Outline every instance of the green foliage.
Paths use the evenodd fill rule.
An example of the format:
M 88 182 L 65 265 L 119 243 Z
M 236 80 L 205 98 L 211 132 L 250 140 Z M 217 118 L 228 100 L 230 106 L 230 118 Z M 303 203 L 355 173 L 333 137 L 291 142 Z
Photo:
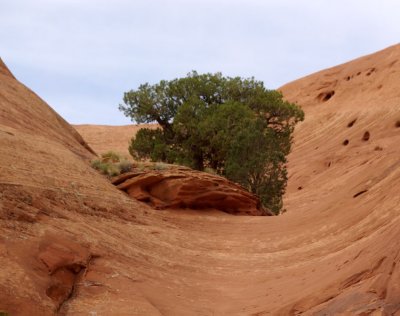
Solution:
M 104 162 L 108 162 L 115 163 L 121 161 L 121 159 L 122 159 L 120 155 L 112 151 L 107 151 L 109 152 L 104 153 L 101 155 L 103 163 Z
M 157 163 L 151 162 L 137 162 L 135 165 L 135 170 L 141 171 L 145 171 L 154 170 L 159 171 L 168 170 L 172 168 L 173 166 L 166 163 L 160 162 L 155 162 Z
M 118 164 L 119 169 L 121 174 L 131 171 L 131 170 L 133 166 L 132 162 L 129 161 L 125 159 L 122 159 Z
M 282 207 L 282 196 L 285 190 L 287 180 L 286 167 L 286 156 L 290 151 L 293 130 L 296 123 L 304 119 L 304 113 L 299 107 L 284 100 L 280 92 L 265 89 L 263 83 L 252 78 L 247 79 L 224 77 L 220 73 L 212 74 L 200 74 L 193 72 L 186 77 L 169 81 L 162 81 L 155 85 L 143 84 L 136 91 L 132 90 L 124 94 L 124 105 L 120 105 L 120 109 L 128 116 L 138 123 L 158 122 L 161 128 L 153 130 L 149 129 L 141 129 L 132 140 L 129 149 L 132 156 L 136 159 L 182 164 L 198 170 L 213 170 L 217 173 L 237 182 L 260 197 L 264 206 L 278 214 Z
M 153 161 L 168 161 L 168 147 L 166 143 L 164 134 L 162 130 L 158 128 L 156 129 L 151 129 L 143 128 L 138 131 L 135 137 L 135 141 L 131 141 L 129 148 L 130 153 L 134 159 L 139 160 L 147 160 L 149 159 Z
M 100 171 L 104 174 L 108 174 L 108 168 L 109 164 L 107 163 L 102 162 L 100 159 L 96 159 L 91 162 L 91 166 L 95 169 Z
M 263 123 L 256 120 L 249 123 L 239 131 L 231 144 L 225 165 L 225 172 L 227 177 L 232 180 L 239 183 L 252 192 L 259 196 L 263 205 L 267 206 L 272 212 L 277 213 L 281 210 L 282 204 L 282 197 L 285 191 L 287 179 L 287 174 L 285 166 L 286 160 L 284 152 L 280 149 L 279 142 L 274 131 L 269 130 L 265 131 L 258 126 Z
M 96 159 L 91 162 L 91 166 L 95 169 L 106 175 L 110 177 L 116 176 L 131 170 L 133 166 L 131 162 L 115 152 L 110 151 L 101 155 L 101 159 Z
M 203 171 L 210 174 L 216 175 L 217 173 L 215 170 L 209 167 L 205 167 Z
M 155 163 L 153 167 L 154 169 L 155 170 L 165 170 L 169 169 L 168 165 L 163 163 L 156 163 L 156 165 Z

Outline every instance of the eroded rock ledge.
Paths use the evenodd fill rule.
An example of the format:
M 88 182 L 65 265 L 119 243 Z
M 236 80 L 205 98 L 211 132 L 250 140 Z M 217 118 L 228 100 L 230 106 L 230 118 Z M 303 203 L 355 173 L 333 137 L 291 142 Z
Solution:
M 164 170 L 135 170 L 131 172 L 125 173 L 113 179 L 112 183 L 135 199 L 145 202 L 157 209 L 182 209 L 186 208 L 198 210 L 205 209 L 216 209 L 230 214 L 239 215 L 266 215 L 262 209 L 260 201 L 256 196 L 248 192 L 238 185 L 229 181 L 222 177 L 185 168 L 178 168 Z

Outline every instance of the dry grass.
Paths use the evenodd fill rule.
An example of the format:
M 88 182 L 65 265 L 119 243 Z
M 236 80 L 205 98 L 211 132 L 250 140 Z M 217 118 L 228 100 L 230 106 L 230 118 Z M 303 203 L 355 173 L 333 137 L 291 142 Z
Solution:
M 118 176 L 119 175 L 131 171 L 133 164 L 127 158 L 123 157 L 119 154 L 112 151 L 109 151 L 101 155 L 101 158 L 93 160 L 91 163 L 91 165 L 93 168 L 110 177 Z

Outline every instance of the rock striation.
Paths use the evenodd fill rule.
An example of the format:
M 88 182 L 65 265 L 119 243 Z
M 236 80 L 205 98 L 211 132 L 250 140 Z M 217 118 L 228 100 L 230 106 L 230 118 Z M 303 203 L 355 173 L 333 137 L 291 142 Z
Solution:
M 259 199 L 254 195 L 248 192 L 238 185 L 231 182 L 224 178 L 219 176 L 196 171 L 188 168 L 173 168 L 168 170 L 136 171 L 123 174 L 112 181 L 119 189 L 124 191 L 132 197 L 140 201 L 146 202 L 156 209 L 191 209 L 196 210 L 209 209 L 213 209 L 236 215 L 264 215 Z

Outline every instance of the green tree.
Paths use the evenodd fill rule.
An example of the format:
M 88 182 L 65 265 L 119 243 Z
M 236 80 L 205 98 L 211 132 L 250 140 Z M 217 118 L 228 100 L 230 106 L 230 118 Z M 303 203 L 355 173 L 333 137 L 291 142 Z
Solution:
M 244 126 L 236 135 L 230 148 L 225 165 L 225 173 L 228 178 L 239 183 L 250 191 L 259 196 L 263 205 L 268 207 L 273 213 L 279 213 L 282 207 L 282 197 L 285 191 L 287 181 L 286 162 L 286 157 L 281 149 L 280 140 L 276 137 L 276 133 L 271 129 L 264 130 L 260 127 L 264 124 L 258 120 L 253 120 Z
M 223 77 L 221 73 L 211 74 L 200 74 L 193 72 L 186 77 L 169 81 L 163 81 L 154 85 L 145 84 L 124 94 L 123 103 L 119 108 L 136 123 L 146 123 L 157 122 L 161 128 L 153 130 L 142 128 L 132 140 L 129 151 L 137 159 L 146 159 L 186 165 L 198 170 L 212 168 L 219 174 L 239 183 L 250 191 L 258 195 L 265 207 L 276 213 L 280 211 L 287 181 L 286 156 L 290 151 L 293 130 L 296 123 L 304 119 L 304 112 L 297 106 L 284 100 L 280 92 L 266 89 L 263 83 L 252 78 L 247 79 Z

